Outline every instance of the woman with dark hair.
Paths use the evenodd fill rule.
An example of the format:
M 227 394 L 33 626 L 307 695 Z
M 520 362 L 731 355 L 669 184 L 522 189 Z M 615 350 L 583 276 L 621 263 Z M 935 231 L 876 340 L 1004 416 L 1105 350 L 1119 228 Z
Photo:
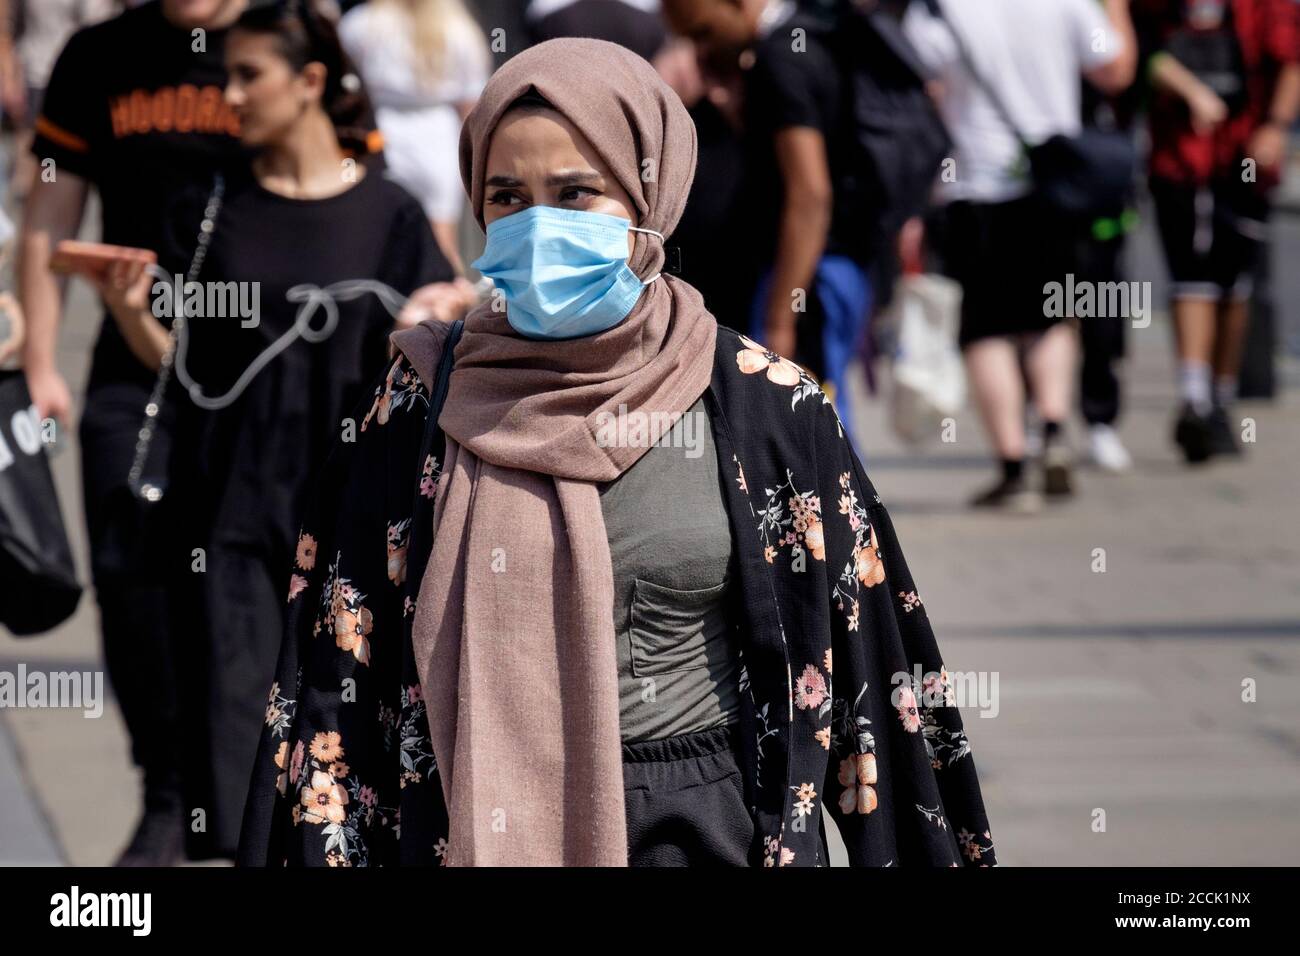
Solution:
M 385 368 L 395 312 L 415 289 L 454 278 L 418 202 L 365 160 L 375 145 L 365 93 L 341 50 L 332 24 L 303 2 L 257 7 L 242 14 L 226 41 L 227 102 L 237 117 L 250 161 L 176 211 L 176 261 L 191 261 L 191 275 L 160 280 L 122 268 L 114 278 L 113 312 L 134 354 L 171 380 L 163 404 L 178 415 L 169 486 L 159 506 L 170 513 L 174 651 L 189 679 L 176 691 L 193 713 L 174 733 L 184 789 L 137 853 L 138 862 L 158 864 L 176 860 L 186 832 L 190 857 L 233 856 L 261 718 L 266 681 L 279 647 L 302 504 L 313 489 L 313 475 L 335 438 L 347 440 L 360 424 L 346 417 L 370 379 Z M 151 314 L 176 315 L 184 303 L 187 312 L 173 339 Z M 145 455 L 135 478 L 147 480 L 151 464 Z M 204 828 L 191 827 L 197 809 L 203 809 Z
M 393 336 L 401 354 L 377 389 L 357 442 L 339 448 L 317 480 L 323 495 L 301 532 L 287 636 L 270 693 L 238 857 L 247 865 L 827 865 L 826 814 L 832 815 L 854 866 L 993 864 L 992 838 L 952 686 L 887 515 L 821 389 L 796 366 L 715 322 L 695 288 L 661 271 L 696 168 L 696 130 L 680 100 L 641 57 L 600 39 L 555 39 L 519 53 L 494 75 L 461 132 L 461 177 L 488 244 L 474 266 L 496 283 L 495 298 L 455 325 L 427 322 Z

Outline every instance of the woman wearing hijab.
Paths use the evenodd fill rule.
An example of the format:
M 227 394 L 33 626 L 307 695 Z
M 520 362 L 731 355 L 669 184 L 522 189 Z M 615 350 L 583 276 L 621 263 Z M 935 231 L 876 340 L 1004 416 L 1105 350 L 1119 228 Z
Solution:
M 470 314 L 453 349 L 442 355 L 456 328 L 429 322 L 392 336 L 400 352 L 365 416 L 356 442 L 338 447 L 319 483 L 322 501 L 300 537 L 288 632 L 272 690 L 241 837 L 240 862 L 251 865 L 826 865 L 822 811 L 832 814 L 853 865 L 992 865 L 995 856 L 972 759 L 944 666 L 887 516 L 820 388 L 801 369 L 717 324 L 694 288 L 660 271 L 695 171 L 696 132 L 681 102 L 640 57 L 606 41 L 562 38 L 514 56 L 491 80 L 461 131 L 461 176 L 488 245 L 475 266 L 494 280 L 498 295 Z

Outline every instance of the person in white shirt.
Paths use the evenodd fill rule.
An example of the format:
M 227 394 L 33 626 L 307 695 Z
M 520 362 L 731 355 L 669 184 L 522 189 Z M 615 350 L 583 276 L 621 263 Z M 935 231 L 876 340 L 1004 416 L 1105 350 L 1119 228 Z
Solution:
M 1071 494 L 1070 456 L 1060 432 L 1071 407 L 1077 348 L 1074 328 L 1044 308 L 1044 283 L 1063 280 L 1072 267 L 1073 232 L 1045 216 L 1033 197 L 1021 141 L 1037 145 L 1053 135 L 1076 135 L 1081 129 L 1081 76 L 1105 93 L 1119 92 L 1133 80 L 1137 50 L 1126 0 L 983 0 L 977 3 L 948 0 L 913 0 L 904 17 L 903 30 L 934 77 L 936 100 L 955 143 L 954 162 L 941 179 L 939 199 L 947 205 L 941 245 L 947 271 L 963 285 L 961 343 L 974 395 L 1002 467 L 1002 478 L 972 504 L 1020 511 L 1038 510 L 1043 496 L 1025 477 L 1025 375 L 1045 431 L 1043 490 L 1052 496 Z
M 390 174 L 422 203 L 443 252 L 459 272 L 463 269 L 458 253 L 457 230 L 464 200 L 458 164 L 458 143 L 461 122 L 474 105 L 493 67 L 486 37 L 461 0 L 372 0 L 346 13 L 338 27 L 343 46 L 357 68 L 375 108 Z

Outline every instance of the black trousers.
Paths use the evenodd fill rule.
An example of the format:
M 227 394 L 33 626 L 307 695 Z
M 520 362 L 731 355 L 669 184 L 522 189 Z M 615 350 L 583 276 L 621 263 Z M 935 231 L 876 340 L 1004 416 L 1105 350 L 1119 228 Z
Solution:
M 147 385 L 117 382 L 90 388 L 79 428 L 83 498 L 106 668 L 130 738 L 132 759 L 143 769 L 147 807 L 181 806 L 181 755 L 184 749 L 178 699 L 184 690 L 178 657 L 185 649 L 173 642 L 169 618 L 167 547 L 162 538 L 169 520 L 167 500 L 148 506 L 134 497 L 126 482 L 150 389 Z M 150 448 L 151 476 L 169 460 L 171 422 L 164 420 Z
M 755 826 L 747 805 L 741 757 L 740 727 L 738 723 L 693 733 L 623 746 L 623 767 L 630 866 L 753 866 L 759 863 L 762 848 L 755 846 Z
M 1081 368 L 1081 413 L 1089 425 L 1113 425 L 1119 416 L 1121 404 L 1121 383 L 1116 370 L 1116 363 L 1125 353 L 1125 324 L 1130 319 L 1117 315 L 1107 315 L 1080 319 L 1080 333 L 1083 358 Z M 1078 279 L 1096 284 L 1122 281 L 1121 257 L 1124 239 L 1120 237 L 1108 240 L 1082 239 L 1078 249 Z

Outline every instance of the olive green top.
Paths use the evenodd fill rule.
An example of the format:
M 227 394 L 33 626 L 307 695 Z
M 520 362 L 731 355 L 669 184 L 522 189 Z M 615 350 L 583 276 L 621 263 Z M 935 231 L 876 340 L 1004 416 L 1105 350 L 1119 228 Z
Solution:
M 709 417 L 702 398 L 621 477 L 601 488 L 601 503 L 610 549 L 615 590 L 614 612 L 619 678 L 621 736 L 624 743 L 657 739 L 706 729 L 737 720 L 740 706 L 738 646 L 726 614 L 733 543 Z M 635 436 L 635 427 L 630 423 L 625 434 Z

